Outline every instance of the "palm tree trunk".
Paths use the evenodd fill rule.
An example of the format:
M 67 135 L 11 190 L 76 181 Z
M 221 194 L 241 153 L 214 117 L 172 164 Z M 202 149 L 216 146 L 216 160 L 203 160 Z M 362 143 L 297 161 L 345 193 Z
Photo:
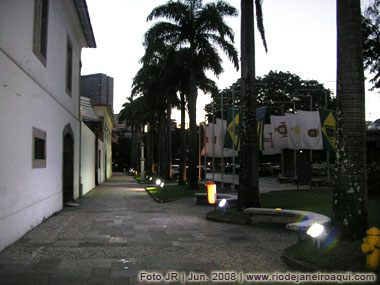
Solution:
M 166 156 L 165 157 L 165 170 L 164 168 L 165 173 L 164 177 L 166 180 L 170 180 L 171 178 L 171 131 L 172 127 L 171 114 L 171 105 L 168 101 L 167 105 L 166 118 L 166 127 L 165 152 Z
M 181 102 L 181 123 L 180 140 L 181 144 L 180 149 L 180 158 L 179 179 L 179 185 L 184 185 L 185 183 L 185 178 L 186 158 L 186 139 L 185 120 L 186 110 L 185 99 L 185 95 L 182 91 L 180 94 Z
M 165 137 L 165 115 L 162 111 L 159 115 L 159 120 L 158 124 L 159 128 L 158 133 L 158 145 L 159 149 L 158 154 L 158 171 L 157 171 L 160 176 L 164 176 L 165 162 Z
M 198 153 L 198 146 L 196 118 L 196 109 L 197 93 L 195 73 L 193 68 L 190 68 L 189 81 L 189 98 L 188 102 L 189 110 L 190 132 L 189 141 L 189 162 L 188 185 L 188 189 L 198 189 L 197 173 Z
M 148 175 L 151 175 L 153 172 L 153 159 L 154 155 L 153 140 L 153 131 L 151 125 L 151 124 L 148 125 L 147 144 L 147 163 L 146 170 Z
M 337 116 L 338 120 L 337 137 L 337 157 L 336 184 L 334 193 L 333 216 L 333 225 L 345 238 L 362 237 L 367 226 L 367 194 L 366 149 L 365 106 L 362 48 L 360 0 L 337 0 L 337 102 Z
M 138 137 L 136 127 L 136 125 L 132 124 L 131 129 L 132 127 L 132 131 L 131 148 L 131 167 L 135 169 L 139 168 L 138 167 L 137 156 L 138 158 Z
M 254 34 L 254 19 L 253 0 L 241 0 L 241 64 L 242 90 L 240 128 L 241 139 L 240 160 L 239 185 L 238 198 L 238 210 L 250 207 L 260 207 L 260 202 L 258 178 L 258 147 L 256 121 L 256 104 L 255 75 L 255 57 Z

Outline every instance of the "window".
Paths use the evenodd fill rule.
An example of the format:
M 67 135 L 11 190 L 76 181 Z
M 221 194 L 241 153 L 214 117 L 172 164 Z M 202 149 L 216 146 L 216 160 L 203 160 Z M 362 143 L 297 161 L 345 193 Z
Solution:
M 72 71 L 73 51 L 72 44 L 69 38 L 67 38 L 67 45 L 66 64 L 66 90 L 69 95 L 71 95 L 72 85 Z
M 33 128 L 33 137 L 32 141 L 33 145 L 32 150 L 33 148 L 32 167 L 35 168 L 45 168 L 46 166 L 46 132 L 36 128 Z
M 33 51 L 43 64 L 46 65 L 47 47 L 48 23 L 48 0 L 35 0 L 35 9 L 34 22 L 33 45 Z

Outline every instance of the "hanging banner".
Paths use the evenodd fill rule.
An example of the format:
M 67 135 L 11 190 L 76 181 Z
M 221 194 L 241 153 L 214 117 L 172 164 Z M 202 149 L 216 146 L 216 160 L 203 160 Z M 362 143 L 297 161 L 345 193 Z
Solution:
M 300 149 L 302 148 L 301 139 L 301 129 L 298 114 L 286 113 L 285 116 L 288 129 L 288 148 L 291 149 Z
M 322 140 L 321 127 L 319 111 L 298 111 L 299 120 L 301 128 L 301 143 L 302 149 L 320 150 L 323 149 L 323 144 Z
M 335 151 L 336 147 L 336 129 L 337 125 L 336 120 L 336 114 L 335 112 L 330 110 L 320 109 L 319 111 L 320 117 L 322 134 L 323 148 L 324 149 L 328 151 Z
M 205 146 L 206 156 L 211 157 L 229 157 L 233 156 L 233 149 L 224 148 L 224 142 L 226 130 L 226 120 L 216 119 L 214 124 L 211 123 L 206 126 L 206 133 Z M 235 156 L 238 156 L 238 152 L 235 150 Z
M 264 149 L 264 126 L 266 111 L 266 107 L 261 107 L 256 110 L 257 132 L 258 142 L 259 151 L 263 151 Z
M 270 117 L 273 134 L 272 136 L 273 138 L 273 143 L 275 148 L 283 149 L 284 148 L 288 148 L 288 131 L 287 122 L 285 116 L 277 116 L 271 115 Z
M 263 139 L 264 149 L 262 153 L 264 155 L 270 155 L 277 154 L 281 153 L 281 148 L 279 148 L 275 147 L 273 140 L 273 129 L 271 124 L 265 124 L 263 130 Z
M 239 117 L 240 117 L 238 109 L 232 109 L 232 108 L 227 110 L 227 127 L 226 129 L 224 147 L 227 148 L 232 149 L 234 144 L 234 149 L 236 150 L 240 150 L 240 146 L 239 135 L 240 131 L 239 130 Z

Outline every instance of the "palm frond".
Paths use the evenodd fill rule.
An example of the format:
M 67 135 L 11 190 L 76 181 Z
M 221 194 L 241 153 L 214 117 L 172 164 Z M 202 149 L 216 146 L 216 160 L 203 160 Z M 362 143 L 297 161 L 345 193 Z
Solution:
M 235 69 L 238 70 L 239 70 L 239 62 L 238 53 L 233 44 L 230 43 L 223 38 L 219 36 L 211 34 L 209 36 L 213 41 L 213 42 L 221 48 L 227 56 L 232 63 L 233 61 Z
M 151 21 L 158 18 L 166 18 L 177 23 L 182 19 L 187 16 L 186 15 L 188 12 L 188 8 L 185 4 L 180 1 L 168 1 L 167 3 L 159 6 L 153 9 L 151 13 L 147 16 L 147 21 Z
M 257 26 L 261 35 L 261 36 L 266 53 L 267 51 L 268 53 L 267 45 L 265 37 L 265 33 L 263 21 L 262 4 L 263 0 L 255 0 L 256 12 Z

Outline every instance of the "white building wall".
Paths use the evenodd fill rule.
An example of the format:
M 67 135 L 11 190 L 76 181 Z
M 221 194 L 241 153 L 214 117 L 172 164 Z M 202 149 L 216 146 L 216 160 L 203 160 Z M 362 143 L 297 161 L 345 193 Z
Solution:
M 33 39 L 34 1 L 28 0 L 1 0 L 0 5 L 0 142 L 0 250 L 11 244 L 46 218 L 63 208 L 62 182 L 63 140 L 62 132 L 66 125 L 70 124 L 74 138 L 74 198 L 79 198 L 79 134 L 80 130 L 79 111 L 79 68 L 81 48 L 85 44 L 73 1 L 49 0 L 48 42 L 46 68 L 33 53 Z M 40 129 L 46 133 L 46 168 L 32 168 L 32 127 Z M 72 93 L 69 97 L 65 89 L 67 35 L 69 35 L 73 48 L 73 62 Z
M 82 122 L 81 125 L 81 176 L 83 196 L 95 187 L 95 171 L 96 167 L 95 156 L 96 152 L 95 151 L 95 142 L 96 138 L 94 133 Z
M 98 140 L 98 153 L 97 151 L 98 159 L 98 167 L 97 172 L 98 170 L 98 182 L 99 184 L 105 181 L 105 146 L 103 142 L 99 139 Z

